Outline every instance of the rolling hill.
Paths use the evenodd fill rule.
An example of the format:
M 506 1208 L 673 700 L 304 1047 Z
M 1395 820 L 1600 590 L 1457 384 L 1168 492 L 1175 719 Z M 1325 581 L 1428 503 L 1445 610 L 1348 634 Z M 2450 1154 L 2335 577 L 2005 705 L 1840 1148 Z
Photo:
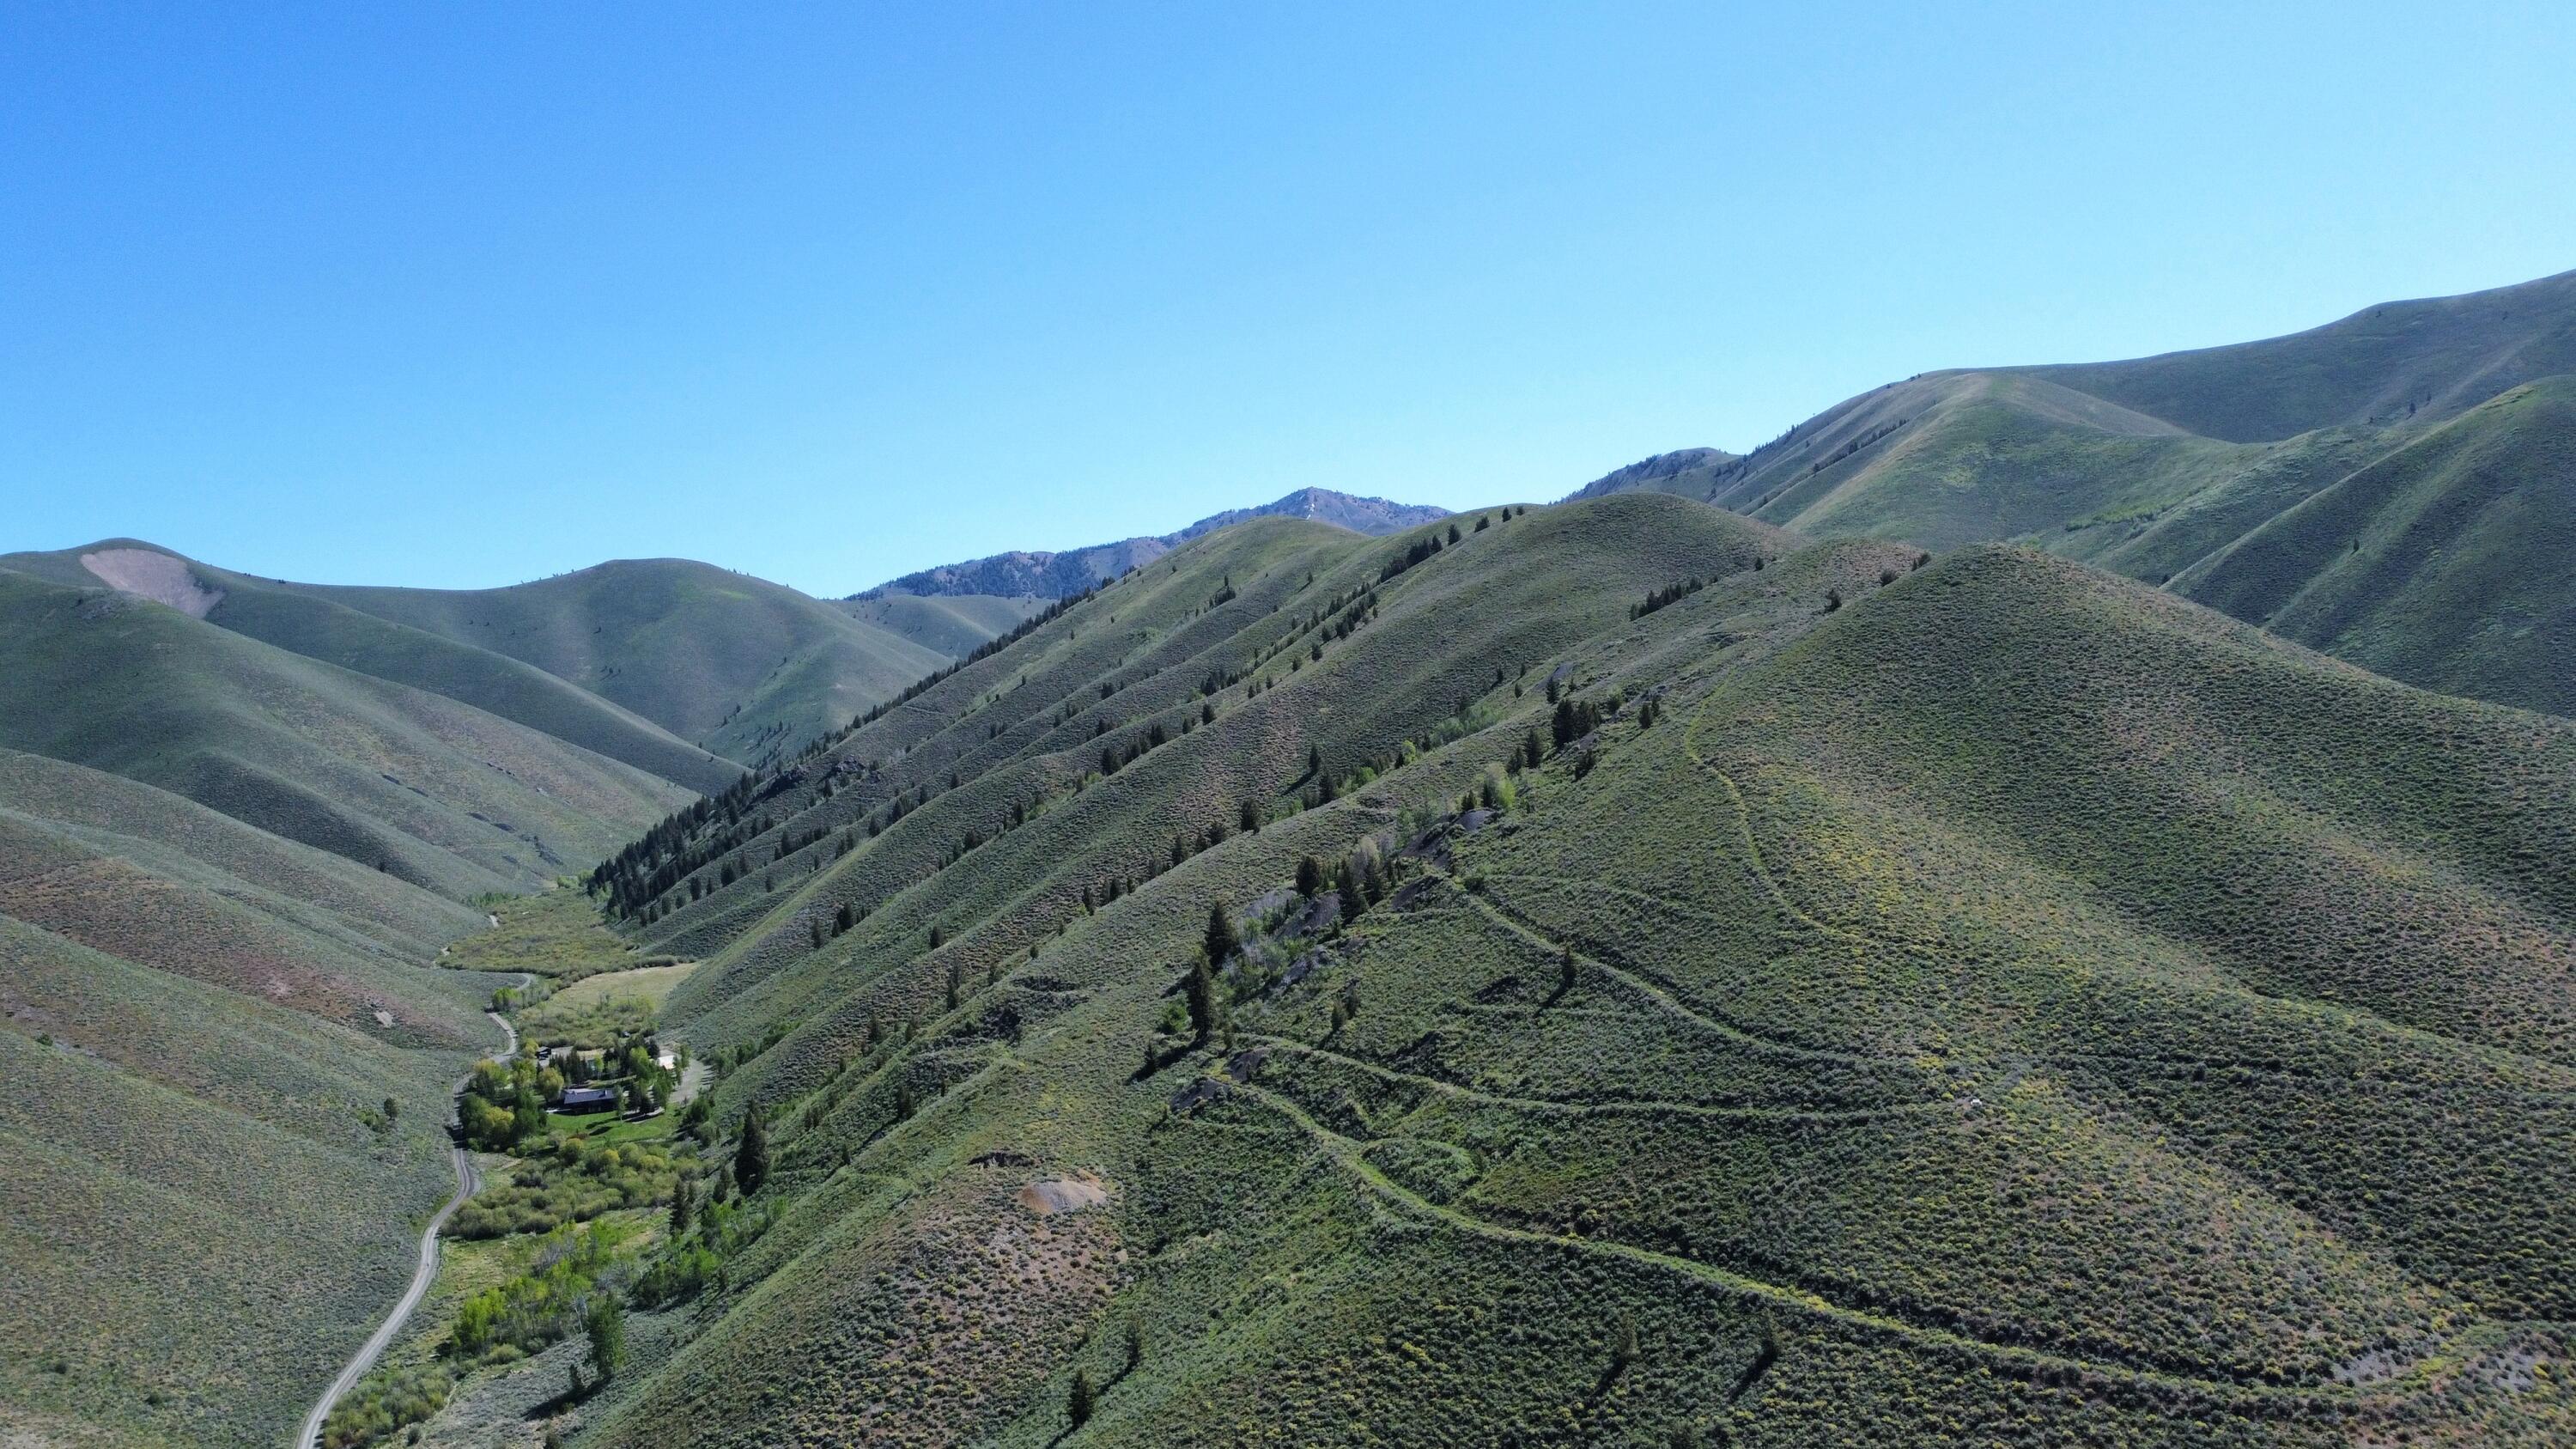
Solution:
M 446 1195 L 448 1084 L 497 1034 L 477 1008 L 499 978 L 429 968 L 443 943 L 482 924 L 481 913 L 327 852 L 291 843 L 151 785 L 56 760 L 0 749 L 0 1080 L 0 1153 L 0 1431 L 50 1441 L 274 1445 L 410 1276 L 417 1219 Z
M 668 1002 L 668 1025 L 720 1065 L 719 1125 L 763 1113 L 774 1170 L 728 1222 L 720 1274 L 652 1331 L 666 1348 L 581 1411 L 586 1444 L 916 1443 L 2560 1444 L 2576 1429 L 2565 1373 L 2576 1306 L 2576 898 L 2560 865 L 2576 842 L 2576 728 L 2383 680 L 2153 588 L 2027 549 L 1832 541 L 1636 491 L 1532 512 L 1471 514 L 1384 540 L 1270 519 L 1204 536 L 629 846 L 594 885 L 642 946 L 707 958 Z
M 795 590 L 710 565 L 674 559 L 616 561 L 525 585 L 474 591 L 299 585 L 299 591 L 361 612 L 530 664 L 729 759 L 753 762 L 831 729 L 949 661 L 952 656 Z
M 55 585 L 16 571 L 0 571 L 0 746 L 77 763 L 160 787 L 279 837 L 322 849 L 459 901 L 485 891 L 533 889 L 581 869 L 643 823 L 694 794 L 663 779 L 449 698 L 309 659 L 122 592 Z
M 366 614 L 283 584 L 205 565 L 139 541 L 119 539 L 57 552 L 0 556 L 0 567 L 73 587 L 110 586 L 178 608 L 215 625 L 309 658 L 460 701 L 701 792 L 721 789 L 739 774 L 739 768 L 598 696 L 510 657 Z
M 883 594 L 875 597 L 840 601 L 839 606 L 851 615 L 953 659 L 964 657 L 989 641 L 1010 631 L 1044 606 L 1045 601 L 1033 596 Z
M 1307 519 L 1369 535 L 1385 535 L 1448 516 L 1438 507 L 1400 504 L 1309 487 L 1267 504 L 1215 514 L 1168 535 L 1132 538 L 1063 552 L 1013 552 L 916 572 L 852 596 L 854 602 L 878 601 L 905 596 L 989 596 L 1055 599 L 1069 597 L 1148 563 L 1189 539 L 1254 518 L 1279 517 Z
M 2576 586 L 2576 554 L 2556 545 L 2572 503 L 2559 411 L 2576 370 L 2576 272 L 2468 296 L 2386 304 L 2297 336 L 2124 362 L 1926 373 L 1843 402 L 1747 455 L 1663 467 L 1655 459 L 1588 484 L 1581 496 L 1639 488 L 1693 497 L 1818 536 L 1900 538 L 1939 548 L 2003 539 L 2090 561 L 2204 601 L 2412 683 L 2565 715 L 2576 711 L 2576 634 L 2553 602 Z M 2506 588 L 2411 577 L 2443 532 L 2481 518 L 2488 533 L 2456 539 L 2433 572 L 2495 567 L 2512 575 Z M 2410 540 L 2404 560 L 2375 567 L 2392 535 Z M 2293 610 L 2286 601 L 2314 588 L 2316 605 Z M 2232 566 L 2220 560 L 2242 541 L 2251 551 Z M 2443 466 L 2433 459 L 2471 455 L 2474 466 Z

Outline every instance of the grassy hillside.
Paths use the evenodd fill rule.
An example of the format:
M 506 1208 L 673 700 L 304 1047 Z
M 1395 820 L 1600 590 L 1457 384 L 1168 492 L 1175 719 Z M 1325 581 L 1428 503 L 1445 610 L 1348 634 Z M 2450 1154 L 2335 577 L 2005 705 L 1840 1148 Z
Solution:
M 460 591 L 297 585 L 299 592 L 527 663 L 723 756 L 747 762 L 802 745 L 949 661 L 948 655 L 794 590 L 709 565 L 666 559 L 617 561 L 529 584 L 492 590 Z
M 2568 571 L 2576 553 L 2576 378 L 2558 377 L 2517 388 L 2341 477 L 2176 576 L 2173 589 L 2380 672 L 2445 692 L 2509 701 L 2565 715 L 2576 714 L 2576 601 Z
M 449 699 L 291 654 L 166 607 L 105 590 L 60 587 L 17 572 L 0 570 L 0 746 L 78 763 L 161 787 L 268 833 L 322 849 L 458 900 L 486 891 L 532 888 L 582 867 L 689 793 L 654 776 Z
M 1572 497 L 1579 499 L 1637 490 L 1659 492 L 1706 500 L 1730 465 L 1740 461 L 1736 455 L 1711 448 L 1690 448 L 1659 454 L 1615 470 L 1576 491 Z
M 874 597 L 845 600 L 839 606 L 857 618 L 951 658 L 963 658 L 977 647 L 1017 626 L 1044 606 L 1046 601 L 1035 597 L 968 594 L 933 596 L 885 594 Z
M 1943 549 L 1981 541 L 2018 541 L 2174 589 L 2411 683 L 2566 715 L 2576 709 L 2576 673 L 2558 665 L 2567 628 L 2554 604 L 2576 586 L 2560 520 L 2568 478 L 2562 416 L 2576 366 L 2576 272 L 2498 291 L 2377 307 L 2296 337 L 2118 363 L 1922 374 L 1841 403 L 1742 458 L 1669 454 L 1598 479 L 1578 496 L 1643 489 L 1692 497 L 1817 536 L 1904 539 Z
M 2558 864 L 2576 844 L 2576 734 L 2560 721 L 2428 695 L 2346 668 L 2149 589 L 2025 551 L 1818 543 L 1672 498 L 1632 494 L 1373 541 L 1272 522 L 1204 538 L 628 851 L 600 881 L 648 946 L 708 957 L 667 1002 L 666 1020 L 721 1066 L 718 1123 L 764 1111 L 776 1169 L 726 1230 L 722 1271 L 665 1330 L 678 1349 L 582 1410 L 587 1444 L 1392 1442 L 2281 1444 L 2566 1442 L 2576 1234 L 2576 901 Z M 1213 903 L 1246 944 L 1190 988 Z M 1067 1435 L 1077 1371 L 1097 1411 Z
M 150 785 L 55 760 L 0 750 L 0 1080 L 0 1146 L 11 1166 L 0 1178 L 0 1402 L 34 1441 L 275 1445 L 409 1279 L 419 1219 L 446 1196 L 448 1086 L 472 1054 L 495 1038 L 478 1005 L 498 979 L 431 967 L 442 943 L 482 923 L 480 913 L 324 851 L 288 842 Z
M 2270 441 L 2325 427 L 2422 422 L 2455 416 L 2524 381 L 2576 371 L 2576 271 L 2468 295 L 2377 304 L 2336 322 L 2292 336 L 2128 361 L 2030 369 L 2040 377 L 2162 419 L 2204 436 L 2235 441 Z
M 512 658 L 368 615 L 282 585 L 199 564 L 133 540 L 107 540 L 78 550 L 0 556 L 0 566 L 78 588 L 116 581 L 159 586 L 159 592 L 195 592 L 208 622 L 306 657 L 457 700 L 703 793 L 723 788 L 739 773 L 736 767 L 601 698 Z

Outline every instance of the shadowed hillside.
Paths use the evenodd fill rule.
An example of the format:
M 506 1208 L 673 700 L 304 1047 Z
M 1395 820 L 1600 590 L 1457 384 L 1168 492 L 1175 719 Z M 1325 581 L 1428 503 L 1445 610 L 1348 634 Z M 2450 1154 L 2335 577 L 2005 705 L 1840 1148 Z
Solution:
M 515 659 L 359 612 L 273 581 L 255 579 L 187 560 L 134 540 L 109 540 L 83 548 L 49 553 L 0 556 L 0 566 L 75 587 L 95 588 L 104 582 L 181 608 L 218 626 L 325 663 L 448 697 L 702 792 L 721 789 L 740 769 L 609 702 Z
M 1587 485 L 1582 495 L 1639 489 L 1689 496 L 1819 536 L 1902 538 L 1940 549 L 1987 540 L 2015 540 L 2163 585 L 2415 684 L 2562 714 L 2576 712 L 2576 670 L 2566 667 L 2567 625 L 2556 603 L 2576 588 L 2576 551 L 2561 546 L 2571 479 L 2560 419 L 2576 361 L 2576 273 L 2463 297 L 2387 304 L 2297 336 L 2119 363 L 1927 373 L 1841 403 L 1747 455 L 1668 467 L 1653 459 Z
M 490 889 L 528 889 L 584 867 L 625 834 L 690 794 L 654 776 L 450 699 L 290 654 L 167 607 L 106 590 L 68 588 L 0 570 L 0 746 L 63 759 L 158 786 L 275 835 L 316 847 L 459 900 Z
M 718 1126 L 763 1112 L 773 1170 L 705 1249 L 723 1264 L 667 1328 L 654 1365 L 582 1411 L 589 1443 L 1334 1442 L 1359 1422 L 1385 1442 L 2288 1444 L 2565 1442 L 2576 1220 L 2576 900 L 2557 865 L 2576 844 L 2576 737 L 2562 721 L 2415 692 L 2134 584 L 2028 551 L 1817 542 L 1681 501 L 1631 493 L 1512 517 L 1489 511 L 1380 541 L 1262 521 L 1200 539 L 620 853 L 594 884 L 646 947 L 708 958 L 669 1001 L 667 1021 L 719 1064 Z
M 705 564 L 663 559 L 617 561 L 532 583 L 491 590 L 461 591 L 298 585 L 309 595 L 521 661 L 608 700 L 720 755 L 747 762 L 803 744 L 949 661 L 949 655 L 791 589 Z
M 935 596 L 884 594 L 873 597 L 840 601 L 840 606 L 851 615 L 951 658 L 961 658 L 1024 621 L 1043 607 L 1046 601 L 1037 597 L 966 594 Z

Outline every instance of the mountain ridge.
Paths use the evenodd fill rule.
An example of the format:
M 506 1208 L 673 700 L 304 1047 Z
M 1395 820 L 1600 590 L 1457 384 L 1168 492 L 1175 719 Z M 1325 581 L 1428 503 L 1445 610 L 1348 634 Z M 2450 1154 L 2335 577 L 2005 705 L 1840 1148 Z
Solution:
M 1222 511 L 1168 534 L 1136 537 L 1064 551 L 1016 551 L 917 571 L 847 597 L 854 602 L 896 595 L 974 595 L 1068 597 L 1152 561 L 1181 543 L 1223 527 L 1258 517 L 1299 517 L 1374 536 L 1397 532 L 1449 515 L 1447 510 L 1428 505 L 1409 505 L 1308 486 L 1265 505 Z
M 1926 372 L 1841 401 L 1739 459 L 1664 454 L 1587 484 L 1575 497 L 1638 489 L 1674 493 L 1822 537 L 1904 538 L 1937 550 L 2007 540 L 2091 562 L 2276 626 L 2292 638 L 2420 685 L 2559 714 L 2576 714 L 2576 618 L 2560 602 L 2576 592 L 2576 478 L 2566 463 L 2563 399 L 2576 376 L 2576 271 L 2462 296 L 2378 304 L 2301 334 L 2123 361 Z M 2434 596 L 2395 568 L 2359 575 L 2336 560 L 2379 557 L 2384 539 L 2428 520 L 2483 513 L 2496 525 L 2480 536 L 2518 560 L 2509 571 Z M 2480 434 L 2473 469 L 2433 470 L 2434 484 L 2464 490 L 2448 500 L 2367 489 L 2467 426 Z M 2347 596 L 2334 610 L 2281 607 L 2329 570 Z M 2248 586 L 2243 574 L 2257 556 L 2275 571 L 2300 558 L 2315 576 Z M 2416 561 L 2465 580 L 2461 556 L 2418 548 Z M 2391 500 L 2384 509 L 2351 506 L 2364 494 Z

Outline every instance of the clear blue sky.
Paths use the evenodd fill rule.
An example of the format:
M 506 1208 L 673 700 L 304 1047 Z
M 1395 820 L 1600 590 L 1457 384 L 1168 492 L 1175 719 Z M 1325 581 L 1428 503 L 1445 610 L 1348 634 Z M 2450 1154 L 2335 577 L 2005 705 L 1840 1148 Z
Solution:
M 236 569 L 305 579 L 464 586 L 510 583 L 616 556 L 689 555 L 833 594 L 956 557 L 1154 532 L 1310 484 L 1452 506 L 1553 497 L 1613 466 L 1675 446 L 1749 447 L 1840 397 L 1931 367 L 2114 357 L 2298 330 L 2377 301 L 2498 285 L 2576 267 L 2576 5 L 2519 5 L 978 5 L 12 6 L 0 27 L 0 551 L 135 534 Z

